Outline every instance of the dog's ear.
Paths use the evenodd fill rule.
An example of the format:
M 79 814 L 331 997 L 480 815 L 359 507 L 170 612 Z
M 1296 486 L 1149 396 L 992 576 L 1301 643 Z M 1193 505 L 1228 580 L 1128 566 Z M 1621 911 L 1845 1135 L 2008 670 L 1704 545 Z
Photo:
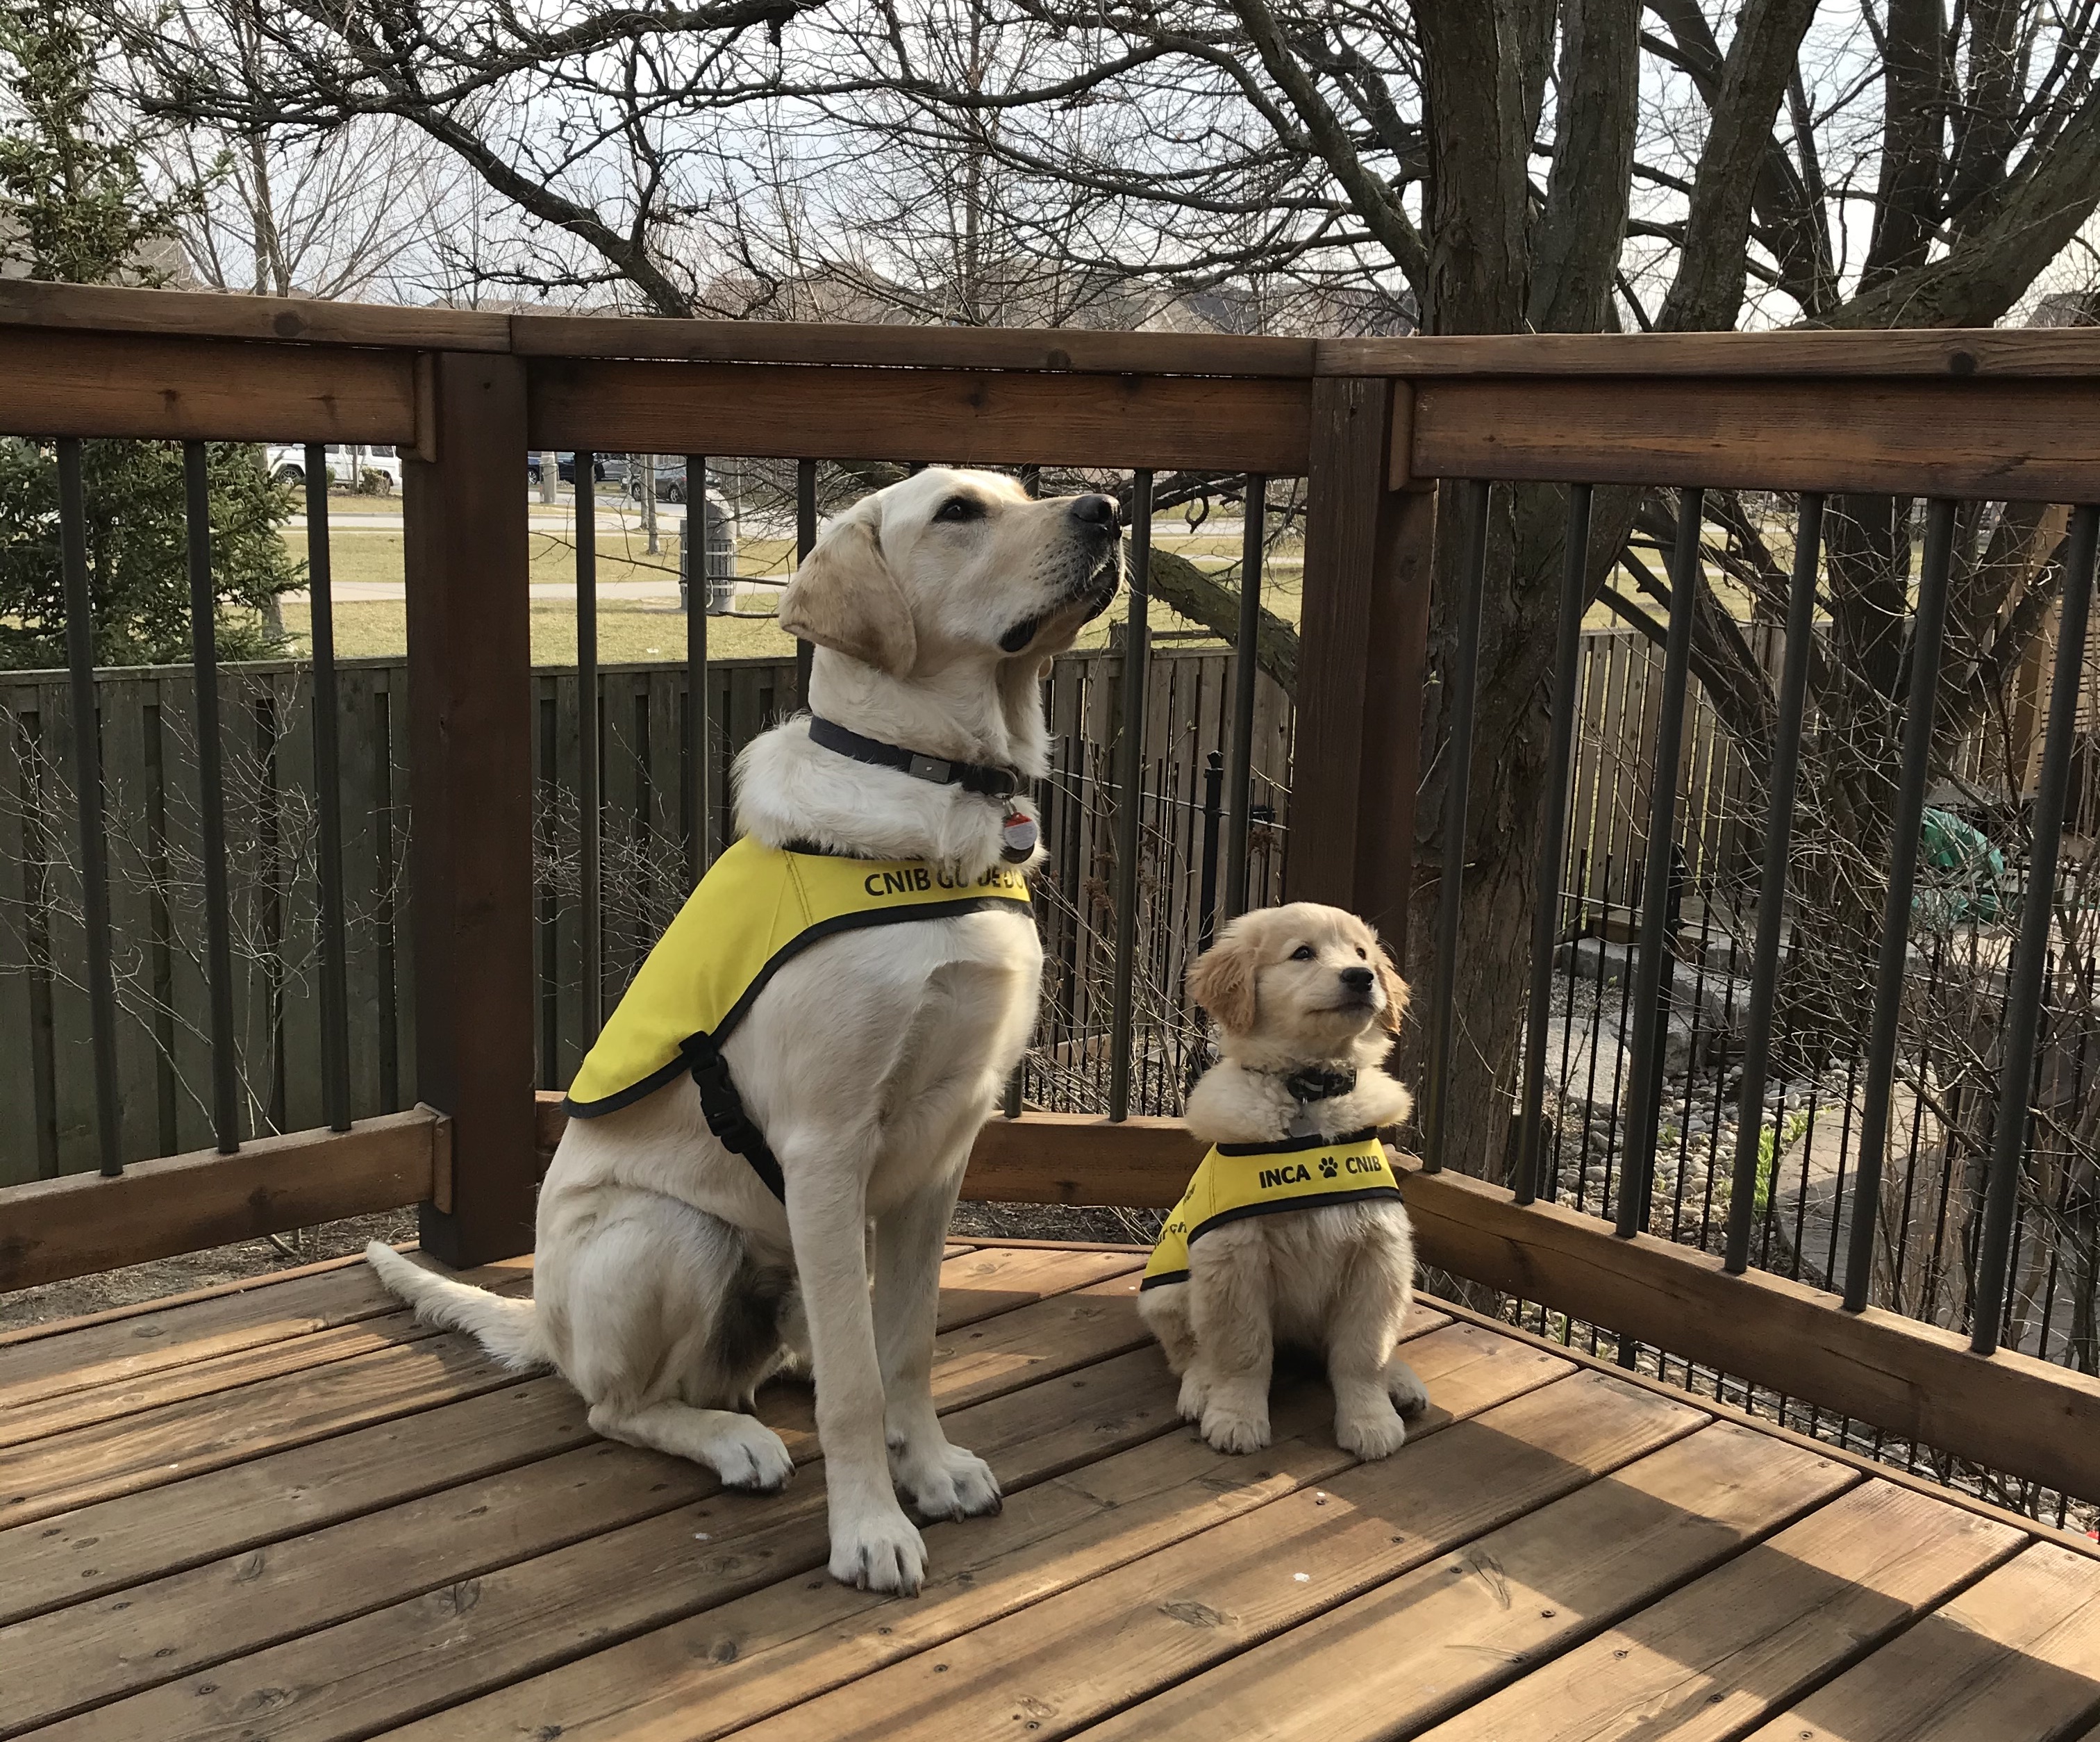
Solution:
M 1242 1034 L 1252 1030 L 1257 1016 L 1256 963 L 1250 940 L 1229 926 L 1221 938 L 1190 967 L 1188 979 L 1189 995 L 1198 1006 L 1212 1015 L 1229 1033 Z
M 884 558 L 878 537 L 877 509 L 871 497 L 828 526 L 782 595 L 779 615 L 780 627 L 792 634 L 901 678 L 910 671 L 916 657 L 915 630 L 904 591 Z
M 1401 978 L 1382 942 L 1374 942 L 1374 969 L 1388 1001 L 1378 1019 L 1382 1028 L 1396 1035 L 1402 1027 L 1402 1019 L 1412 995 L 1408 984 Z

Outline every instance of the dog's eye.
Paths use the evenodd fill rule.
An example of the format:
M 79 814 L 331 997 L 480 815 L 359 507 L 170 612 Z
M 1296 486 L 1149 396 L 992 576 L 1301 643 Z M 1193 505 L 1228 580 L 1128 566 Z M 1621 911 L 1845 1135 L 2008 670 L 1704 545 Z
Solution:
M 1361 946 L 1357 948 L 1357 953 L 1360 960 L 1367 959 L 1367 951 Z
M 1293 952 L 1290 959 L 1295 961 L 1310 961 L 1315 958 L 1316 953 L 1310 944 L 1302 944 Z
M 982 512 L 981 505 L 973 498 L 958 495 L 946 501 L 933 516 L 935 520 L 943 522 L 964 522 L 980 518 Z

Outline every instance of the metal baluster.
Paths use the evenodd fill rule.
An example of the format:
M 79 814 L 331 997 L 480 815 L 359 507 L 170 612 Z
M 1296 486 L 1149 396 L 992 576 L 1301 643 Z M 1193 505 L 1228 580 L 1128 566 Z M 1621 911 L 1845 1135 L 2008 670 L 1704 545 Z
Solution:
M 688 853 L 690 880 L 696 886 L 711 862 L 712 793 L 708 723 L 708 607 L 711 601 L 708 575 L 708 462 L 704 455 L 686 454 L 686 540 L 682 558 L 686 570 L 686 638 L 687 734 L 685 803 L 692 824 Z
M 1816 586 L 1820 573 L 1824 495 L 1810 493 L 1799 499 L 1793 568 L 1789 584 L 1785 647 L 1777 705 L 1777 732 L 1769 774 L 1770 791 L 1738 1112 L 1738 1129 L 1723 1267 L 1729 1274 L 1741 1274 L 1748 1266 L 1762 1125 L 1763 1104 L 1786 886 L 1791 826 L 1813 640 Z
M 92 604 L 89 581 L 81 443 L 72 438 L 57 443 L 61 550 L 73 738 L 73 771 L 78 825 L 99 1172 L 108 1178 L 122 1174 L 116 1045 L 116 1006 L 112 958 L 108 861 L 98 701 L 94 669 Z
M 2056 873 L 2070 781 L 2097 552 L 2100 550 L 2100 506 L 2085 506 L 2074 514 L 2062 590 L 2057 648 L 2021 923 L 2008 989 L 1992 1160 L 1986 1191 L 1975 1289 L 1976 1311 L 1970 1347 L 1978 1355 L 1991 1355 L 1998 1346 L 2006 1293 L 2011 1231 L 2017 1205 L 2020 1162 L 2030 1119 L 2029 1085 L 2032 1084 L 2054 908 Z
M 594 1042 L 602 1027 L 603 987 L 602 888 L 601 710 L 598 634 L 594 454 L 580 451 L 574 455 L 574 495 L 576 533 L 576 628 L 578 653 L 579 757 L 578 792 L 580 833 L 583 1045 L 586 1050 Z
M 817 537 L 817 466 L 814 459 L 797 461 L 796 494 L 796 558 L 798 568 L 813 552 Z M 810 693 L 814 647 L 809 641 L 798 639 L 796 648 L 796 706 L 805 710 L 812 705 Z
M 205 903 L 207 966 L 212 1043 L 213 1115 L 217 1147 L 221 1153 L 234 1153 L 240 1147 L 240 1105 L 233 1007 L 230 909 L 225 842 L 224 802 L 215 625 L 215 590 L 211 572 L 207 459 L 205 443 L 193 440 L 184 444 L 188 568 L 191 605 L 194 707 L 200 789 L 200 818 Z
M 1459 581 L 1455 614 L 1457 639 L 1451 682 L 1450 731 L 1446 746 L 1446 795 L 1436 945 L 1436 977 L 1425 1084 L 1423 1171 L 1436 1174 L 1445 1167 L 1454 998 L 1466 842 L 1490 484 L 1479 480 L 1468 484 L 1466 554 Z
M 1199 953 L 1208 949 L 1214 940 L 1217 924 L 1217 881 L 1220 826 L 1222 816 L 1224 777 L 1224 758 L 1218 751 L 1208 752 L 1204 771 L 1198 916 L 1199 919 L 1197 947 Z
M 1670 565 L 1671 595 L 1643 882 L 1641 924 L 1631 1001 L 1635 1035 L 1631 1074 L 1631 1112 L 1617 1209 L 1616 1232 L 1628 1238 L 1647 1226 L 1655 1163 L 1665 1024 L 1674 983 L 1673 957 L 1665 983 L 1677 796 L 1688 685 L 1691 632 L 1695 592 L 1701 578 L 1703 490 L 1681 492 L 1678 533 Z M 1630 1367 L 1630 1345 L 1622 1340 L 1621 1364 Z
M 339 747 L 339 696 L 334 648 L 325 445 L 309 443 L 305 449 L 310 624 L 313 661 L 312 720 L 319 835 L 317 873 L 320 922 L 323 1108 L 329 1127 L 336 1131 L 348 1130 L 351 1124 Z
M 1586 603 L 1587 554 L 1593 497 L 1592 485 L 1571 484 L 1554 670 L 1550 745 L 1539 852 L 1522 1095 L 1515 1185 L 1515 1202 L 1529 1205 L 1538 1196 L 1547 1032 L 1554 953 L 1559 931 L 1562 870 L 1574 741 L 1574 720 L 1579 699 L 1581 626 Z M 1555 1195 L 1549 1180 L 1546 1196 Z
M 1911 648 L 1899 784 L 1893 823 L 1890 878 L 1884 904 L 1852 1209 L 1844 1289 L 1845 1310 L 1858 1313 L 1867 1306 L 1895 1069 L 1898 1018 L 1907 966 L 1907 944 L 1930 763 L 1957 506 L 1952 501 L 1936 499 L 1930 502 Z
M 1145 708 L 1149 644 L 1149 564 L 1151 534 L 1153 473 L 1148 470 L 1133 473 L 1128 608 L 1124 656 L 1122 736 L 1116 823 L 1115 905 L 1116 930 L 1111 1018 L 1110 1117 L 1117 1121 L 1127 1117 L 1132 1032 L 1132 996 L 1140 793 L 1145 747 Z
M 1231 794 L 1226 849 L 1224 919 L 1228 921 L 1246 910 L 1253 779 L 1252 757 L 1265 514 L 1266 476 L 1250 474 L 1245 480 L 1242 553 L 1232 730 Z

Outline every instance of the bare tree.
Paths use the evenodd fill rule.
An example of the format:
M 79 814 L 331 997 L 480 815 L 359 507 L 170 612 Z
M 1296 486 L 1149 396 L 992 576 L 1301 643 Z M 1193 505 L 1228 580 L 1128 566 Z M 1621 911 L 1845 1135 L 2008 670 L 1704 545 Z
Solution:
M 2040 0 L 1868 0 L 1858 10 L 1804 0 L 1196 0 L 1136 7 L 1077 0 L 880 0 L 854 8 L 763 0 L 642 11 L 588 0 L 547 23 L 478 0 L 402 14 L 299 2 L 263 19 L 259 82 L 137 32 L 132 45 L 161 108 L 239 127 L 329 130 L 372 115 L 394 115 L 444 144 L 521 215 L 518 244 L 490 280 L 658 312 L 957 320 L 1157 320 L 1164 297 L 1211 298 L 1215 323 L 1254 330 L 1690 330 L 1797 321 L 1853 327 L 1991 324 L 2010 314 L 2100 204 L 2100 10 Z M 1450 1133 L 1456 1165 L 1493 1172 L 1502 1154 L 1520 1010 L 1546 734 L 1544 617 L 1557 584 L 1564 512 L 1555 490 L 1502 493 L 1493 529 L 1457 1003 L 1462 1023 Z M 1876 841 L 1899 710 L 1909 505 L 1854 497 L 1832 504 L 1831 654 L 1817 699 L 1851 710 L 1815 776 L 1861 807 L 1855 840 Z M 2013 665 L 2045 608 L 2050 571 L 2015 524 L 1975 559 L 1960 614 L 1976 631 L 1947 680 L 1963 696 Z M 1661 537 L 1669 505 L 1620 490 L 1600 493 L 1588 568 L 1598 592 L 1650 630 L 1659 581 L 1629 539 Z M 1718 596 L 1701 599 L 1700 674 L 1754 741 L 1771 689 Z M 1453 630 L 1437 612 L 1423 727 L 1440 737 Z M 1432 760 L 1422 802 L 1421 862 L 1437 864 L 1444 766 Z M 1763 565 L 1738 506 L 1714 502 L 1732 561 Z M 1422 882 L 1408 931 L 1416 973 L 1427 964 L 1436 891 Z

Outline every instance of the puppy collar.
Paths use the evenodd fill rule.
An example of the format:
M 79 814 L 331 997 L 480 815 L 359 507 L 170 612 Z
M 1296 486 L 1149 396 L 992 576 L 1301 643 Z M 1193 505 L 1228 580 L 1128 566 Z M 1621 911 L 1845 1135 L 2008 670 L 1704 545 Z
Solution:
M 1357 1085 L 1357 1073 L 1354 1068 L 1341 1070 L 1315 1066 L 1296 1070 L 1283 1077 L 1285 1088 L 1300 1103 L 1343 1096 L 1352 1092 Z
M 896 769 L 930 783 L 957 785 L 971 793 L 1000 800 L 1010 799 L 1020 789 L 1021 776 L 1012 768 L 934 757 L 872 739 L 812 714 L 810 718 L 810 738 L 820 746 L 860 762 Z

